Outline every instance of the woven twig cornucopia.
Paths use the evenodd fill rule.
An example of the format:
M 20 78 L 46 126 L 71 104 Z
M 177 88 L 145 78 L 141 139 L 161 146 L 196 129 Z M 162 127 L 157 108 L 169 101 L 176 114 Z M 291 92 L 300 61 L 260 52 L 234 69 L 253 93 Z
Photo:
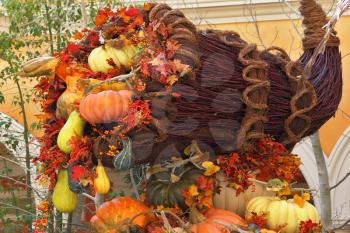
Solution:
M 332 36 L 324 53 L 318 57 L 317 61 L 313 68 L 311 77 L 301 77 L 302 70 L 324 34 L 322 27 L 326 24 L 326 16 L 321 7 L 314 0 L 302 0 L 300 11 L 304 17 L 305 35 L 303 41 L 304 53 L 298 61 L 291 61 L 286 52 L 278 48 L 272 48 L 265 51 L 258 51 L 256 45 L 247 43 L 235 32 L 210 30 L 202 31 L 197 31 L 194 25 L 179 10 L 173 10 L 165 4 L 154 5 L 149 14 L 150 21 L 162 22 L 170 29 L 170 38 L 177 40 L 182 46 L 173 57 L 192 67 L 192 72 L 175 84 L 172 89 L 181 94 L 181 98 L 167 97 L 154 97 L 152 103 L 152 111 L 155 123 L 130 132 L 136 159 L 140 161 L 158 162 L 166 156 L 175 155 L 194 139 L 215 154 L 226 153 L 237 149 L 244 150 L 257 139 L 267 136 L 272 136 L 291 148 L 304 137 L 311 134 L 321 127 L 327 120 L 335 114 L 341 98 L 342 88 L 341 59 L 338 47 L 340 42 L 336 36 Z M 148 92 L 161 91 L 157 84 L 147 83 Z

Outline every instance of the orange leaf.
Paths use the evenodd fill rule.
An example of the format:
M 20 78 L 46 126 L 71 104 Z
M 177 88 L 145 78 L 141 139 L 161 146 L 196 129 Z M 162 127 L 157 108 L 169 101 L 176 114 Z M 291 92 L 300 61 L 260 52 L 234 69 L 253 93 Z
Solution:
M 308 201 L 312 198 L 311 197 L 310 193 L 303 193 L 302 198 L 303 196 L 303 200 Z
M 297 194 L 295 194 L 293 198 L 294 202 L 301 208 L 303 208 L 305 204 L 305 200 L 300 196 Z
M 95 21 L 95 25 L 98 26 L 99 26 L 105 23 L 107 19 L 107 15 L 103 14 L 100 14 L 96 16 Z
M 79 40 L 83 38 L 83 33 L 80 32 L 76 32 L 73 36 L 74 39 Z
M 150 3 L 144 3 L 144 10 L 147 11 L 151 10 L 152 6 L 152 4 Z

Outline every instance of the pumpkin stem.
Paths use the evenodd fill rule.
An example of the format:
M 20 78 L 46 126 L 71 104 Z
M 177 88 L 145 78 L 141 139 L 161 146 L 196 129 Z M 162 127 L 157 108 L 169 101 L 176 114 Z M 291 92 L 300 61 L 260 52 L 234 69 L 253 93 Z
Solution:
M 192 206 L 191 205 L 189 215 L 189 219 L 192 225 L 193 224 L 198 224 L 205 221 L 207 218 L 196 208 L 198 207 Z

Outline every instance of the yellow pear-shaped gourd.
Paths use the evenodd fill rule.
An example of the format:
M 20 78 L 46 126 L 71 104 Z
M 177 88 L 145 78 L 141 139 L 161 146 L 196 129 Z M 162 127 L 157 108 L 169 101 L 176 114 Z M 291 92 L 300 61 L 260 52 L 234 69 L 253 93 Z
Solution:
M 80 118 L 79 113 L 75 111 L 73 111 L 70 115 L 68 119 L 63 127 L 60 131 L 57 140 L 57 144 L 60 150 L 68 155 L 71 151 L 71 147 L 69 142 L 72 138 L 73 137 L 82 137 L 84 132 L 85 122 L 84 120 Z
M 263 214 L 267 214 L 267 224 L 268 228 L 273 229 L 277 229 L 282 226 L 286 226 L 281 229 L 281 233 L 299 233 L 299 228 L 301 221 L 306 221 L 310 220 L 314 223 L 320 223 L 320 218 L 317 209 L 310 203 L 305 201 L 304 206 L 300 207 L 293 199 L 287 200 L 281 200 L 279 197 L 261 196 L 252 199 L 249 202 L 246 209 L 246 219 L 249 219 L 251 217 L 253 212 L 259 215 Z
M 60 212 L 65 213 L 69 213 L 73 211 L 76 208 L 78 199 L 77 194 L 71 191 L 69 187 L 68 175 L 68 171 L 65 169 L 63 169 L 59 171 L 57 181 L 53 191 L 52 200 L 55 208 Z
M 107 194 L 110 189 L 110 181 L 108 177 L 104 168 L 104 167 L 100 161 L 98 161 L 98 164 L 96 168 L 96 172 L 97 176 L 94 180 L 94 183 L 95 191 L 100 194 Z
M 109 73 L 107 72 L 114 67 L 109 64 L 108 60 L 112 59 L 117 68 L 121 68 L 122 66 L 128 70 L 132 64 L 132 60 L 136 53 L 136 47 L 133 45 L 128 45 L 119 49 L 117 49 L 107 44 L 102 46 L 95 48 L 90 54 L 88 58 L 88 63 L 91 70 L 95 72 Z

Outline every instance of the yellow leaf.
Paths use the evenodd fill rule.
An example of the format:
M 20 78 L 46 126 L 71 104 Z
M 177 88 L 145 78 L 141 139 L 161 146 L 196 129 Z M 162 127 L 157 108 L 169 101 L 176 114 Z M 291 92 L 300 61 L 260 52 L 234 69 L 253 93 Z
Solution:
M 301 208 L 303 208 L 305 204 L 305 200 L 300 196 L 297 194 L 295 194 L 293 198 L 294 202 Z
M 190 196 L 194 197 L 192 196 L 198 196 L 199 195 L 198 188 L 196 185 L 191 185 L 189 189 L 189 192 Z
M 308 201 L 312 198 L 311 197 L 310 193 L 303 193 L 302 198 L 303 196 L 303 200 Z
M 176 75 L 171 75 L 167 77 L 167 84 L 172 85 L 178 81 L 178 76 Z
M 206 161 L 202 163 L 202 167 L 206 169 L 206 171 L 204 173 L 205 176 L 211 176 L 216 173 L 220 170 L 220 167 L 214 164 L 214 163 L 210 161 Z

